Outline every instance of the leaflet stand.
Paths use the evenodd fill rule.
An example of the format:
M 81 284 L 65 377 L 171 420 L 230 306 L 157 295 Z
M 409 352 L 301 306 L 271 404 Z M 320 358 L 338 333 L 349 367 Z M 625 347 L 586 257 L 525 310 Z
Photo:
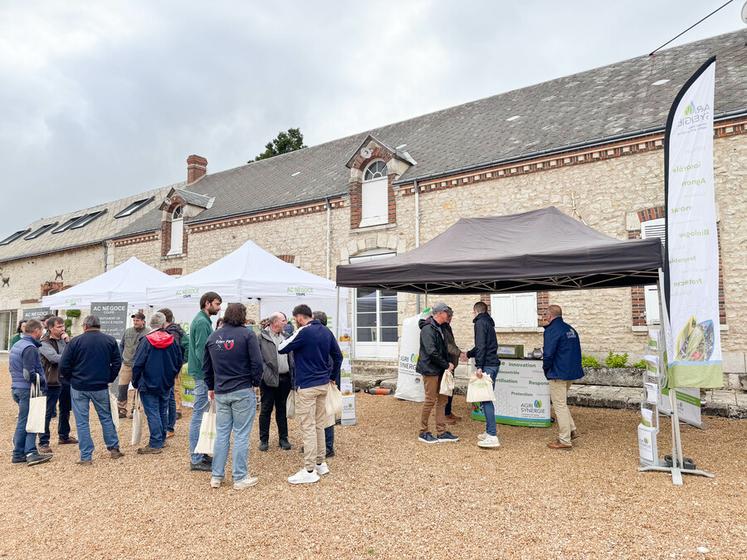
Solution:
M 658 466 L 639 466 L 639 472 L 666 472 L 671 473 L 672 481 L 675 486 L 683 486 L 683 479 L 682 474 L 698 475 L 714 479 L 714 474 L 698 469 L 683 469 L 684 462 L 679 421 L 678 406 L 676 400 L 676 391 L 670 387 L 669 396 L 671 405 L 672 453 L 672 467 L 665 466 L 665 462 L 660 459 Z M 670 334 L 664 326 L 669 324 L 668 312 L 664 298 L 663 288 L 664 282 L 662 269 L 659 270 L 658 290 L 661 314 L 660 313 L 662 327 L 660 332 L 659 349 L 659 360 L 661 371 L 666 372 L 667 362 L 665 353 L 667 338 Z M 657 413 L 657 426 L 658 424 L 658 411 Z

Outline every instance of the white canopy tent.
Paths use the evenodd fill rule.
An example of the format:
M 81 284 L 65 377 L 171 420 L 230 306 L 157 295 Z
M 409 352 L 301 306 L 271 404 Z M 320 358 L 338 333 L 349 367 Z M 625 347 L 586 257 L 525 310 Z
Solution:
M 280 259 L 248 240 L 239 248 L 207 266 L 190 274 L 158 284 L 150 285 L 147 290 L 147 302 L 154 307 L 170 307 L 174 312 L 187 306 L 194 312 L 198 311 L 200 295 L 208 291 L 214 291 L 220 295 L 224 303 L 254 301 L 259 304 L 261 314 L 277 310 L 288 313 L 295 304 L 306 303 L 314 310 L 324 310 L 330 318 L 329 326 L 336 330 L 347 327 L 347 289 L 340 289 L 338 303 L 338 290 L 333 281 L 314 275 Z
M 78 309 L 88 307 L 93 302 L 127 302 L 131 308 L 143 308 L 147 306 L 146 295 L 146 287 L 150 285 L 162 284 L 169 281 L 171 277 L 160 271 L 144 263 L 135 257 L 132 257 L 122 264 L 86 281 L 59 292 L 42 298 L 42 305 L 56 310 Z

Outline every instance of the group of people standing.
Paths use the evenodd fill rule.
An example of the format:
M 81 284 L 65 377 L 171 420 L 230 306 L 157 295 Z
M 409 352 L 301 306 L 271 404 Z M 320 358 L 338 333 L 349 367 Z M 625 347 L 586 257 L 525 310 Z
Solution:
M 233 302 L 226 307 L 220 327 L 214 332 L 212 318 L 221 311 L 222 299 L 216 292 L 208 292 L 200 298 L 200 310 L 191 323 L 188 336 L 175 321 L 170 309 L 162 309 L 152 314 L 147 329 L 143 313 L 132 314 L 133 326 L 126 330 L 120 343 L 101 331 L 99 319 L 91 314 L 83 320 L 83 334 L 70 340 L 62 318 L 52 316 L 43 322 L 29 319 L 9 355 L 13 398 L 19 407 L 12 462 L 36 465 L 52 459 L 49 428 L 52 417 L 58 416 L 59 444 L 79 444 L 81 465 L 92 465 L 94 446 L 88 423 L 91 403 L 96 411 L 111 459 L 123 457 L 113 415 L 130 419 L 135 408 L 140 406 L 148 422 L 149 441 L 136 452 L 143 455 L 160 454 L 172 435 L 179 412 L 176 402 L 179 374 L 184 363 L 195 382 L 193 410 L 189 428 L 190 470 L 211 472 L 211 487 L 221 487 L 233 433 L 233 488 L 242 489 L 258 483 L 248 470 L 249 441 L 257 408 L 256 391 L 261 393 L 259 451 L 268 451 L 271 416 L 275 414 L 281 450 L 290 450 L 286 404 L 292 392 L 303 437 L 304 467 L 287 479 L 292 484 L 314 483 L 330 471 L 326 458 L 334 456 L 334 421 L 329 427 L 325 400 L 331 383 L 339 385 L 342 354 L 333 333 L 326 327 L 327 315 L 301 304 L 292 310 L 298 329 L 290 335 L 286 315 L 278 311 L 267 317 L 258 335 L 250 328 L 245 305 Z M 26 432 L 32 386 L 38 384 L 48 401 L 44 434 Z M 217 431 L 212 454 L 196 453 L 203 416 L 214 405 Z M 77 439 L 70 435 L 70 411 L 75 415 Z M 108 386 L 117 380 L 115 407 Z
M 490 316 L 486 302 L 478 301 L 473 306 L 474 347 L 465 353 L 458 348 L 450 325 L 454 312 L 447 304 L 440 302 L 433 305 L 429 317 L 419 320 L 420 332 L 419 358 L 415 370 L 422 375 L 425 397 L 422 409 L 418 440 L 426 444 L 459 442 L 459 438 L 447 429 L 447 424 L 453 424 L 460 419 L 451 413 L 451 398 L 440 392 L 442 378 L 447 371 L 453 373 L 459 361 L 474 358 L 477 378 L 488 377 L 494 389 L 500 365 L 494 319 Z M 558 426 L 558 438 L 548 443 L 550 449 L 569 449 L 573 447 L 572 440 L 579 436 L 567 403 L 567 393 L 572 381 L 583 377 L 580 342 L 577 330 L 562 320 L 562 309 L 557 305 L 549 305 L 543 317 L 545 324 L 543 354 L 543 369 L 550 386 L 551 400 Z M 486 426 L 485 431 L 477 436 L 477 446 L 484 448 L 496 448 L 501 446 L 498 436 L 494 401 L 480 402 L 485 418 Z M 436 435 L 429 430 L 429 420 L 435 407 Z

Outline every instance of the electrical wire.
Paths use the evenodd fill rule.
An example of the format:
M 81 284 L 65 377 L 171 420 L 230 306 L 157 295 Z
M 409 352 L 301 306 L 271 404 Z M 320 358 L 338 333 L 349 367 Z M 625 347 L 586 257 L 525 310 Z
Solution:
M 683 31 L 674 37 L 651 52 L 648 56 L 653 56 L 657 52 L 698 25 L 722 9 L 733 2 L 735 0 L 728 0 L 728 1 L 704 17 L 700 20 Z

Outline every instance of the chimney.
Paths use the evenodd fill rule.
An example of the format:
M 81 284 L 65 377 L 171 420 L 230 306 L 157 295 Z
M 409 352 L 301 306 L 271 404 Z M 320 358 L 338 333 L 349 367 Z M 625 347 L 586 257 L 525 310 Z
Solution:
M 193 154 L 187 157 L 187 183 L 191 184 L 206 175 L 208 162 L 207 159 L 201 156 Z

